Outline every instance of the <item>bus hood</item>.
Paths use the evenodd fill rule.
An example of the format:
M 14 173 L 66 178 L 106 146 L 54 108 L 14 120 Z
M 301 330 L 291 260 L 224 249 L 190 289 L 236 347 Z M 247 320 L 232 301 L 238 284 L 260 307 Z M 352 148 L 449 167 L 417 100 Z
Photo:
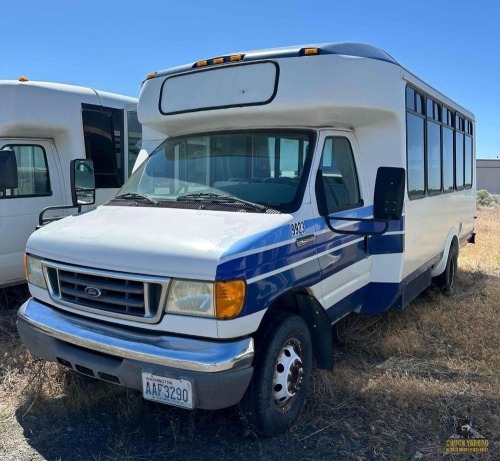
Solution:
M 116 206 L 102 206 L 90 212 L 66 218 L 49 224 L 33 233 L 27 244 L 27 253 L 58 262 L 93 268 L 138 274 L 206 280 L 214 280 L 219 262 L 251 247 L 260 246 L 258 242 L 264 240 L 267 244 L 280 241 L 285 233 L 291 239 L 290 223 L 294 217 L 288 214 L 270 214 L 163 208 Z

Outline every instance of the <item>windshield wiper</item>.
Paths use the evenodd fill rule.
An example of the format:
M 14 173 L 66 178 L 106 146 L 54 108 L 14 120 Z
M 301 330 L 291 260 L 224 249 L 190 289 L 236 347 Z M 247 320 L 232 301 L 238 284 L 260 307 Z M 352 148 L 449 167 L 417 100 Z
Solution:
M 128 193 L 126 193 L 115 196 L 113 199 L 142 199 L 147 201 L 155 205 L 158 205 L 159 203 L 158 201 L 144 194 L 132 192 Z
M 182 195 L 177 197 L 177 201 L 204 200 L 209 200 L 219 202 L 239 203 L 244 204 L 262 212 L 265 212 L 269 209 L 266 206 L 256 203 L 245 200 L 232 195 L 228 195 L 210 192 L 208 193 L 193 193 Z

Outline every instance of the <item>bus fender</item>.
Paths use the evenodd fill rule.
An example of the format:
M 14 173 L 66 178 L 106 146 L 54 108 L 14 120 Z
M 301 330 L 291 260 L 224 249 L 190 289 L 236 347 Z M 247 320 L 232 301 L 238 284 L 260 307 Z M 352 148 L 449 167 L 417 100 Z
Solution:
M 450 230 L 446 239 L 443 250 L 443 254 L 441 260 L 436 264 L 432 270 L 431 274 L 432 278 L 438 276 L 443 273 L 446 267 L 448 256 L 453 239 L 456 238 L 458 243 L 458 234 L 457 229 L 454 227 L 450 229 Z

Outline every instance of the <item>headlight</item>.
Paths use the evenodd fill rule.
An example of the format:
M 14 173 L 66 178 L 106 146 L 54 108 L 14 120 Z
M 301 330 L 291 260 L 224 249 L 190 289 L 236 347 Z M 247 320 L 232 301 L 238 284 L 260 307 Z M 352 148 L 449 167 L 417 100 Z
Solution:
M 245 282 L 241 280 L 227 281 L 214 282 L 216 283 L 179 280 L 172 280 L 169 292 L 166 309 L 166 312 L 178 314 L 199 316 L 223 319 L 230 319 L 236 317 L 241 311 L 244 304 L 246 288 Z
M 41 259 L 34 257 L 30 255 L 25 255 L 25 270 L 27 281 L 32 284 L 43 289 L 48 289 L 44 278 L 42 266 Z
M 173 280 L 169 292 L 167 303 L 166 311 L 171 313 L 209 317 L 215 317 L 214 305 L 213 284 L 211 283 L 177 280 Z

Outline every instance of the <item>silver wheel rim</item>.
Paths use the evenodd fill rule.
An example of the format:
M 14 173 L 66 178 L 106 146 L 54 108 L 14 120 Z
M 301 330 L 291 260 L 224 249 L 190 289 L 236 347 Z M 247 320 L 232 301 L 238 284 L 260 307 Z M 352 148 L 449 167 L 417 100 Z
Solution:
M 273 380 L 273 398 L 276 408 L 281 411 L 287 411 L 295 400 L 301 388 L 304 374 L 304 370 L 303 363 L 300 356 L 300 345 L 297 340 L 291 339 L 284 346 L 280 352 L 277 359 L 274 371 Z

